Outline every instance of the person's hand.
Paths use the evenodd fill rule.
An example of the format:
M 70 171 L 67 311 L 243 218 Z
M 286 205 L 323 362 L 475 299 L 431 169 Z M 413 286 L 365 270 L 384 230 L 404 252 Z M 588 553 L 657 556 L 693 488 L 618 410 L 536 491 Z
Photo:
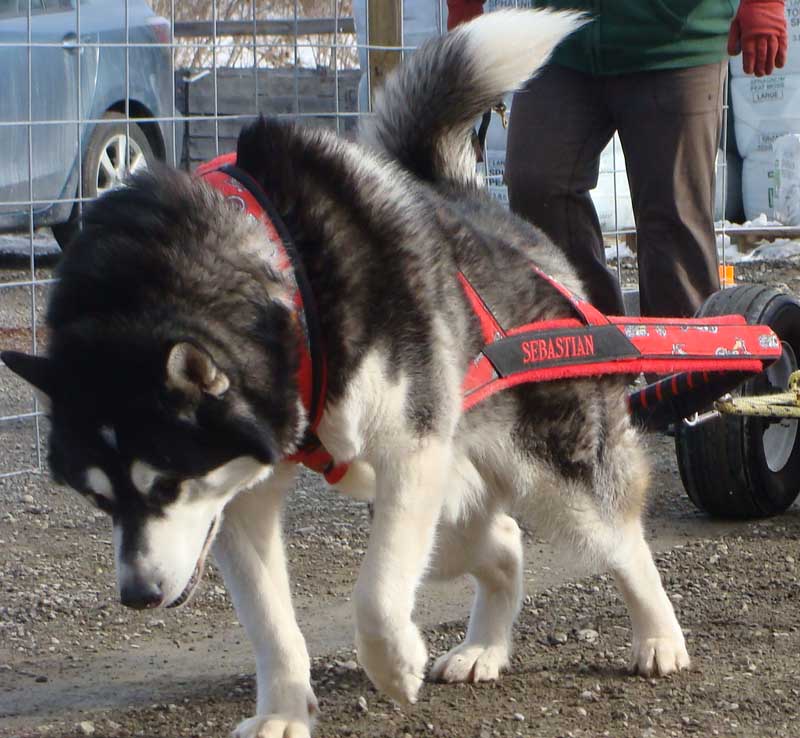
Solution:
M 784 4 L 784 0 L 742 0 L 731 26 L 728 41 L 728 53 L 733 56 L 741 52 L 743 56 L 743 67 L 746 74 L 754 73 L 758 77 L 771 74 L 775 68 L 782 68 L 786 61 L 788 38 Z
M 485 0 L 447 0 L 448 10 L 447 25 L 447 29 L 450 30 L 461 24 L 469 21 L 483 13 L 483 5 Z

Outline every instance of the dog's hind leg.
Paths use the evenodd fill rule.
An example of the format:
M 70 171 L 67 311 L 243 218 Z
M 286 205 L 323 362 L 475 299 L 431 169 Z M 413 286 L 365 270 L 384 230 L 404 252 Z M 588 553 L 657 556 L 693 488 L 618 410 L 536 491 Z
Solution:
M 240 723 L 233 734 L 234 738 L 309 738 L 318 703 L 310 685 L 310 662 L 304 639 L 296 622 L 292 605 L 281 532 L 280 517 L 283 499 L 294 478 L 294 464 L 285 464 L 276 468 L 275 475 L 266 483 L 249 491 L 240 492 L 225 508 L 223 525 L 214 547 L 214 553 L 239 618 L 254 648 L 257 674 L 257 715 Z
M 618 586 L 624 597 L 632 622 L 632 671 L 648 676 L 656 674 L 666 675 L 689 667 L 690 661 L 682 632 L 671 603 L 666 594 L 649 548 L 644 537 L 639 519 L 627 522 L 619 531 L 620 538 L 610 559 L 610 566 Z
M 632 624 L 632 670 L 645 676 L 666 675 L 688 667 L 690 662 L 682 632 L 671 603 L 666 594 L 638 519 L 611 521 L 590 514 L 585 516 L 580 525 L 582 530 L 572 542 L 581 546 L 580 537 L 588 539 L 589 556 L 611 571 L 625 600 Z
M 467 524 L 443 523 L 440 527 L 433 577 L 448 578 L 467 573 L 476 581 L 476 592 L 466 636 L 463 642 L 435 661 L 430 674 L 431 679 L 449 682 L 477 682 L 497 679 L 501 671 L 508 666 L 511 648 L 511 631 L 521 603 L 523 554 L 520 529 L 515 520 L 502 512 L 487 513 L 482 511 L 475 513 Z
M 642 529 L 641 518 L 648 473 L 646 464 L 634 432 L 630 430 L 616 447 L 608 449 L 593 473 L 593 484 L 557 476 L 550 478 L 533 497 L 539 498 L 540 510 L 533 516 L 543 519 L 557 541 L 568 548 L 571 555 L 576 555 L 594 567 L 611 571 L 627 605 L 632 625 L 632 667 L 636 672 L 649 676 L 656 674 L 665 675 L 689 667 L 689 661 L 684 638 L 670 601 L 665 592 Z

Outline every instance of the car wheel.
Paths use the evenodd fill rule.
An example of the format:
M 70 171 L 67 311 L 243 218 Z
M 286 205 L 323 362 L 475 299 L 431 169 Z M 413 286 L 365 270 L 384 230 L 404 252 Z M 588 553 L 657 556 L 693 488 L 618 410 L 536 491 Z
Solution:
M 82 164 L 80 193 L 84 199 L 92 199 L 121 186 L 126 176 L 149 168 L 157 158 L 142 128 L 133 121 L 128 122 L 123 114 L 109 110 L 104 116 L 103 122 L 97 124 L 88 142 Z M 63 251 L 79 231 L 79 207 L 77 202 L 68 221 L 52 227 L 53 234 Z
M 772 420 L 755 417 L 724 415 L 697 426 L 678 425 L 675 438 L 677 459 L 681 478 L 688 495 L 697 507 L 715 517 L 740 519 L 766 517 L 784 512 L 800 494 L 800 421 L 794 419 Z M 780 339 L 783 350 L 781 358 L 759 375 L 744 383 L 735 394 L 746 396 L 770 394 L 787 390 L 789 375 L 798 369 L 800 357 L 800 300 L 766 286 L 752 285 L 727 289 L 713 295 L 700 309 L 697 317 L 736 314 L 744 315 L 749 323 L 768 325 Z

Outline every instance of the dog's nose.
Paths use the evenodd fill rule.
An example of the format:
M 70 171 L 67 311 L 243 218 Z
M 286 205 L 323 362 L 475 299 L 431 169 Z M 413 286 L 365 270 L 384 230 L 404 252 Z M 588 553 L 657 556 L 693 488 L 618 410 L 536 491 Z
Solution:
M 163 601 L 163 594 L 159 585 L 151 582 L 134 581 L 123 586 L 120 593 L 120 600 L 123 605 L 135 609 L 150 609 L 155 608 L 161 605 Z

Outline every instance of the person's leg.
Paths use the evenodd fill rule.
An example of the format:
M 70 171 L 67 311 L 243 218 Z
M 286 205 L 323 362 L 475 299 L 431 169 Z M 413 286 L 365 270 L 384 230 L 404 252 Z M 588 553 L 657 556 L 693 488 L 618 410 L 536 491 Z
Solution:
M 607 268 L 599 220 L 589 193 L 597 185 L 600 155 L 613 134 L 613 125 L 604 98 L 604 80 L 556 65 L 550 65 L 513 98 L 508 136 L 505 176 L 512 210 L 543 230 L 569 257 L 585 285 L 586 297 L 599 309 L 609 314 L 622 314 L 624 310 L 619 286 L 615 277 Z
M 618 76 L 610 86 L 610 96 L 625 156 L 637 229 L 640 300 L 642 316 L 692 316 L 708 296 L 719 289 L 716 244 L 714 230 L 714 194 L 715 160 L 719 144 L 722 107 L 722 95 L 726 66 L 725 62 L 697 67 Z

